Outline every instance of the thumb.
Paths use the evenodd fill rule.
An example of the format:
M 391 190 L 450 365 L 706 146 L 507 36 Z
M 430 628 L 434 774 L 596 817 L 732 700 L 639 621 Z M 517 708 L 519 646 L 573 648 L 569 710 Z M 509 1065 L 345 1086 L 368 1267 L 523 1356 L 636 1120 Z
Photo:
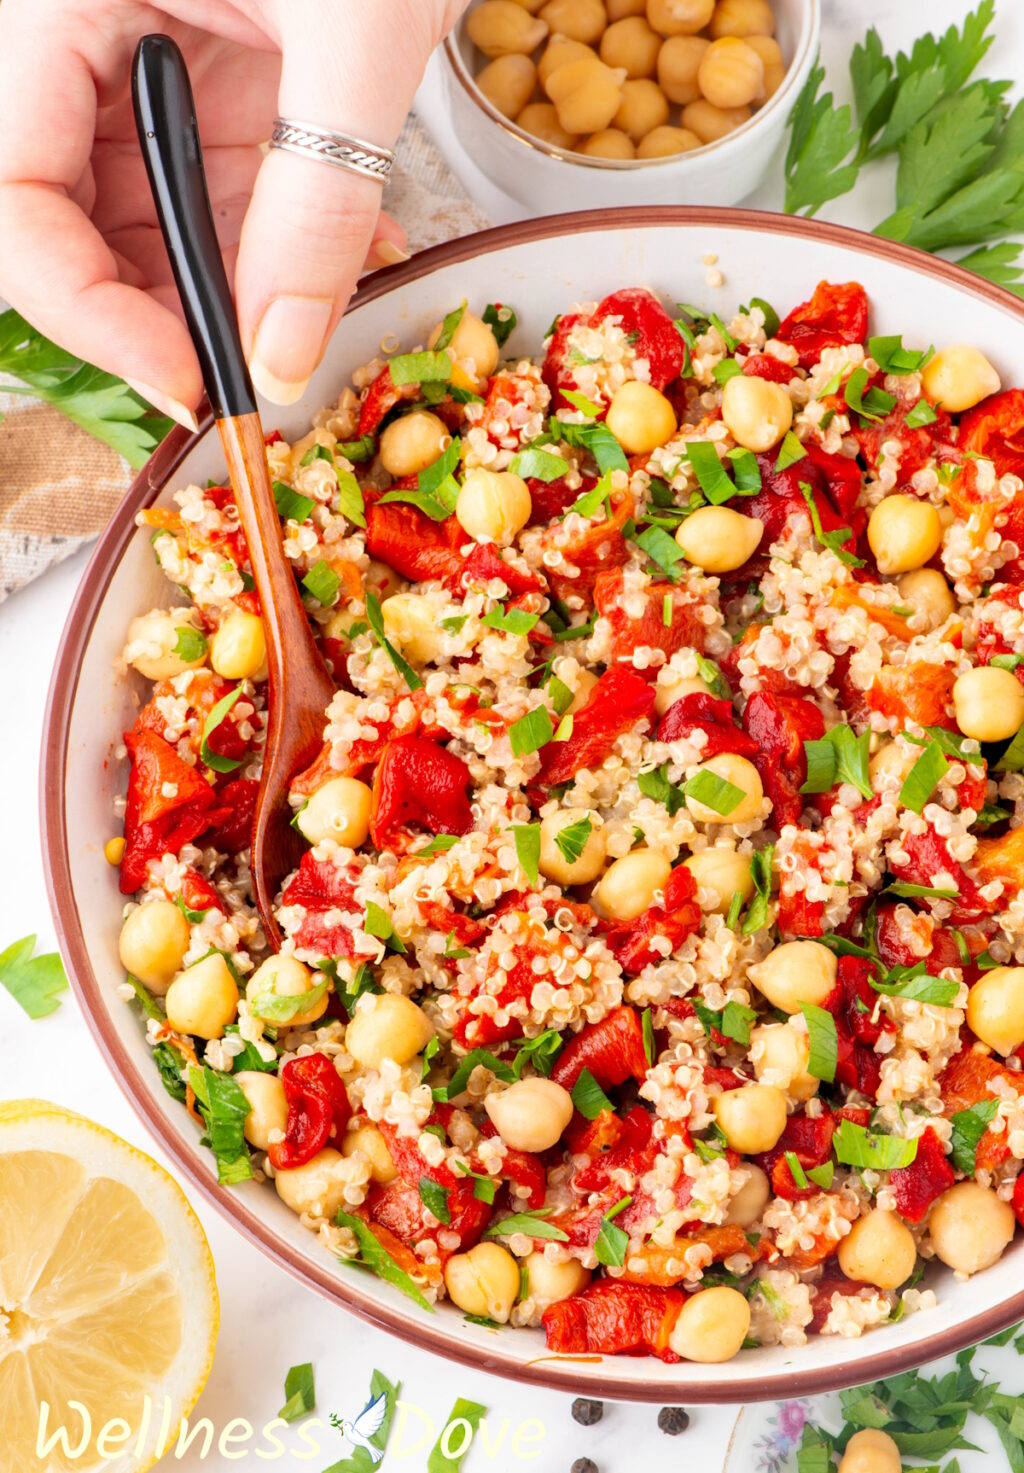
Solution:
M 255 387 L 267 399 L 283 406 L 301 397 L 352 292 L 377 229 L 382 199 L 381 184 L 321 160 L 272 149 L 261 166 L 241 234 L 235 280 L 240 327 Z M 419 28 L 401 24 L 406 7 L 395 0 L 332 7 L 333 19 L 326 26 L 319 0 L 312 8 L 303 0 L 289 0 L 281 9 L 282 69 L 278 115 L 392 148 L 409 108 L 430 51 Z M 382 223 L 379 234 L 394 236 L 394 228 Z M 429 9 L 434 0 L 415 0 Z

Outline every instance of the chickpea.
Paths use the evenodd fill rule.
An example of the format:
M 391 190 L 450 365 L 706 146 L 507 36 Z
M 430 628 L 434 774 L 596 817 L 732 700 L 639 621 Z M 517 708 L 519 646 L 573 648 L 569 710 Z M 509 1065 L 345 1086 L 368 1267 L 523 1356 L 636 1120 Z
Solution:
M 837 971 L 837 958 L 827 947 L 813 940 L 797 940 L 779 944 L 760 962 L 748 968 L 748 977 L 773 1006 L 789 1014 L 797 1014 L 803 1002 L 821 1006 L 836 985 Z
M 994 1191 L 968 1179 L 947 1189 L 937 1200 L 932 1208 L 928 1226 L 931 1244 L 937 1256 L 956 1273 L 970 1275 L 990 1267 L 999 1259 L 1014 1235 L 1015 1219 L 1009 1204 L 1001 1200 Z
M 528 1297 L 542 1308 L 570 1297 L 585 1288 L 590 1281 L 591 1274 L 576 1258 L 568 1258 L 558 1261 L 548 1258 L 545 1252 L 537 1250 L 531 1253 L 524 1263 L 526 1274 Z
M 363 576 L 364 586 L 377 594 L 378 598 L 382 601 L 403 586 L 403 580 L 394 570 L 384 563 L 370 558 L 366 571 Z
M 951 413 L 958 413 L 971 408 L 1000 389 L 1001 381 L 997 370 L 979 349 L 966 345 L 954 345 L 938 351 L 925 366 L 921 375 L 923 391 L 929 400 Z
M 841 1270 L 847 1278 L 857 1282 L 867 1283 L 884 1290 L 895 1290 L 912 1275 L 917 1259 L 917 1250 L 913 1234 L 895 1212 L 875 1208 L 857 1220 L 849 1233 L 840 1243 L 837 1256 Z
M 514 0 L 515 3 L 520 5 L 532 14 L 536 14 L 545 2 L 545 0 Z
M 527 56 L 516 53 L 511 53 L 495 59 L 476 76 L 476 83 L 480 90 L 495 107 L 507 117 L 514 118 L 531 99 L 537 79 L 537 72 L 533 61 Z
M 747 1300 L 738 1290 L 723 1285 L 698 1291 L 685 1302 L 669 1338 L 670 1348 L 687 1360 L 703 1363 L 719 1363 L 731 1359 L 741 1348 L 750 1328 L 750 1309 Z
M 606 871 L 593 896 L 602 913 L 614 921 L 626 921 L 641 916 L 654 902 L 655 892 L 663 890 L 671 874 L 671 866 L 667 858 L 658 851 L 648 848 L 638 848 L 613 862 Z
M 246 997 L 252 1014 L 269 1022 L 282 1021 L 290 1028 L 307 1026 L 322 1017 L 328 1006 L 328 999 L 325 994 L 305 1008 L 298 1008 L 285 1019 L 274 1019 L 273 999 L 298 999 L 313 991 L 316 987 L 311 970 L 294 956 L 285 954 L 275 954 L 265 960 L 249 978 L 246 990 Z
M 698 101 L 701 95 L 697 80 L 698 70 L 710 43 L 707 39 L 697 36 L 674 36 L 664 41 L 658 56 L 657 69 L 658 82 L 669 101 L 683 106 Z
M 701 141 L 695 134 L 684 128 L 677 128 L 667 125 L 653 128 L 640 142 L 637 147 L 637 157 L 647 159 L 668 157 L 691 151 L 702 146 Z
M 902 1466 L 898 1446 L 892 1437 L 880 1429 L 866 1428 L 855 1433 L 849 1440 L 838 1467 L 838 1473 L 901 1473 Z
M 667 122 L 669 115 L 668 103 L 657 83 L 649 79 L 627 80 L 623 87 L 623 100 L 614 120 L 615 126 L 627 134 L 634 143 L 656 128 Z
M 681 117 L 682 126 L 697 136 L 703 144 L 709 144 L 734 131 L 748 121 L 751 115 L 749 106 L 732 108 L 724 110 L 716 107 L 705 99 L 701 98 L 684 106 Z
M 981 1041 L 1004 1057 L 1012 1053 L 1024 1040 L 1024 967 L 1002 966 L 987 971 L 970 987 L 966 1012 L 968 1025 Z
M 739 893 L 745 903 L 754 892 L 754 883 L 749 857 L 728 846 L 714 846 L 694 853 L 684 861 L 685 867 L 690 870 L 698 887 L 698 893 L 705 892 L 705 897 L 701 902 L 702 909 L 714 913 L 725 913 L 729 910 L 734 894 Z
M 444 1267 L 445 1286 L 454 1304 L 466 1313 L 491 1319 L 498 1323 L 506 1323 L 519 1293 L 520 1273 L 517 1261 L 508 1250 L 493 1242 L 479 1243 L 466 1253 L 453 1255 Z
M 595 133 L 583 144 L 578 147 L 579 152 L 588 156 L 612 159 L 635 159 L 636 150 L 632 140 L 626 133 L 617 128 L 608 128 Z
M 444 632 L 437 623 L 430 602 L 419 593 L 411 592 L 392 595 L 381 604 L 381 613 L 386 636 L 391 643 L 395 644 L 412 664 L 422 666 L 437 658 L 441 650 Z
M 894 791 L 900 788 L 912 765 L 914 759 L 907 756 L 896 742 L 890 741 L 884 743 L 869 759 L 869 775 L 873 789 L 876 793 L 886 788 Z
M 763 797 L 763 788 L 759 772 L 749 760 L 735 753 L 719 753 L 698 765 L 700 772 L 708 772 L 739 789 L 741 794 L 731 809 L 722 813 L 691 795 L 686 796 L 686 805 L 691 817 L 700 822 L 711 824 L 744 824 L 760 816 Z
M 551 37 L 538 65 L 538 76 L 541 86 L 546 89 L 547 80 L 555 70 L 571 61 L 588 60 L 599 60 L 597 53 L 592 47 L 566 36 L 556 34 Z
M 552 32 L 589 44 L 596 43 L 601 37 L 607 25 L 607 16 L 601 0 L 548 0 L 539 13 Z
M 658 715 L 662 715 L 679 699 L 688 694 L 699 692 L 712 693 L 707 683 L 701 678 L 697 676 L 690 677 L 682 676 L 670 665 L 661 667 L 656 685 L 655 710 Z
M 574 149 L 577 141 L 576 135 L 563 128 L 559 121 L 556 108 L 550 103 L 530 103 L 516 118 L 517 125 L 525 132 L 539 139 L 553 148 L 568 150 Z
M 652 29 L 644 18 L 636 16 L 624 19 L 610 25 L 600 40 L 600 57 L 608 66 L 623 68 L 631 79 L 652 77 L 655 71 L 662 38 Z
M 119 957 L 126 971 L 140 981 L 156 996 L 164 995 L 181 967 L 190 943 L 190 925 L 180 909 L 169 900 L 155 900 L 140 905 L 130 913 L 123 925 L 118 942 Z
M 958 677 L 953 688 L 953 702 L 957 726 L 964 735 L 979 741 L 994 742 L 1012 737 L 1024 721 L 1024 690 L 1014 673 L 991 665 L 975 667 Z
M 586 884 L 598 878 L 603 868 L 606 850 L 606 839 L 600 818 L 589 810 L 582 808 L 567 808 L 542 818 L 540 829 L 540 847 L 539 868 L 542 874 L 564 887 Z M 557 845 L 557 837 L 563 830 L 587 820 L 592 826 L 578 858 L 570 861 Z
M 188 637 L 199 634 L 191 609 L 151 610 L 132 619 L 129 624 L 123 658 L 144 677 L 154 681 L 172 678 L 190 669 L 200 668 L 206 661 L 206 648 L 194 659 L 186 659 L 176 652 L 184 630 Z
M 508 546 L 527 523 L 533 509 L 529 488 L 522 478 L 511 472 L 496 472 L 483 469 L 474 469 L 467 472 L 456 502 L 455 516 L 466 533 L 476 541 L 492 541 L 501 546 Z
M 416 411 L 399 418 L 387 425 L 381 434 L 379 452 L 382 466 L 390 475 L 400 478 L 417 474 L 437 460 L 450 440 L 449 430 L 437 416 L 427 411 Z M 504 0 L 511 5 L 513 0 Z
M 526 7 L 509 0 L 484 0 L 481 4 L 471 10 L 466 21 L 467 33 L 474 44 L 488 57 L 493 59 L 509 53 L 529 54 L 546 38 L 549 27 L 544 19 L 531 16 Z
M 487 1095 L 483 1106 L 504 1143 L 512 1149 L 537 1153 L 548 1149 L 557 1143 L 572 1117 L 574 1106 L 569 1092 L 550 1078 L 531 1077 L 518 1080 L 501 1093 Z
M 368 1122 L 352 1127 L 346 1132 L 341 1147 L 342 1153 L 346 1158 L 359 1153 L 369 1164 L 371 1180 L 377 1183 L 386 1184 L 394 1180 L 397 1173 L 384 1136 L 376 1126 Z
M 942 543 L 942 526 L 937 509 L 933 505 L 914 496 L 898 493 L 889 495 L 876 505 L 868 521 L 867 538 L 880 572 L 886 576 L 919 569 L 935 555 Z
M 372 792 L 367 784 L 349 776 L 340 776 L 330 780 L 314 792 L 306 805 L 297 815 L 295 821 L 296 827 L 311 844 L 317 844 L 329 839 L 340 845 L 355 849 L 360 847 L 368 837 Z
M 747 1229 L 760 1218 L 772 1194 L 769 1180 L 765 1172 L 753 1162 L 746 1162 L 741 1166 L 746 1175 L 746 1180 L 737 1193 L 731 1198 L 725 1221 Z
M 751 1057 L 758 1082 L 773 1085 L 782 1090 L 794 1101 L 803 1102 L 811 1098 L 818 1090 L 820 1081 L 809 1073 L 810 1044 L 807 1033 L 787 1024 L 762 1024 L 751 1032 Z
M 209 647 L 210 664 L 216 673 L 227 679 L 236 681 L 244 679 L 264 680 L 267 676 L 267 647 L 265 630 L 261 616 L 240 610 L 232 611 L 211 637 Z
M 786 75 L 786 65 L 783 59 L 780 47 L 773 37 L 757 34 L 744 36 L 746 42 L 761 58 L 764 69 L 764 100 L 770 99 L 778 89 Z
M 774 15 L 768 0 L 718 0 L 709 27 L 709 34 L 715 39 L 726 37 L 737 37 L 746 38 L 753 34 L 772 38 L 775 28 Z
M 666 443 L 675 432 L 677 424 L 675 413 L 670 401 L 652 385 L 636 380 L 629 380 L 616 390 L 606 415 L 606 424 L 628 454 L 645 454 Z
M 648 0 L 646 9 L 648 24 L 662 36 L 692 35 L 704 29 L 711 19 L 714 9 L 714 0 Z
M 401 1065 L 407 1063 L 419 1054 L 434 1035 L 434 1027 L 418 1005 L 402 994 L 367 994 L 357 1007 L 345 1033 L 345 1049 L 357 1063 L 366 1068 L 378 1069 L 386 1058 Z
M 605 0 L 605 8 L 610 22 L 615 22 L 629 16 L 644 16 L 646 11 L 646 0 Z
M 546 90 L 556 108 L 560 124 L 568 131 L 576 134 L 597 132 L 610 125 L 622 101 L 622 85 L 626 79 L 623 70 L 608 68 L 602 61 L 578 60 L 559 67 L 550 74 L 546 83 Z
M 755 101 L 762 95 L 764 83 L 764 68 L 760 56 L 739 37 L 727 36 L 712 42 L 701 61 L 698 73 L 698 82 L 702 93 L 709 102 L 722 109 L 741 107 Z
M 276 1171 L 274 1181 L 278 1193 L 284 1203 L 296 1213 L 331 1220 L 345 1204 L 344 1190 L 347 1183 L 347 1170 L 341 1153 L 333 1147 L 325 1147 L 309 1161 L 298 1167 Z
M 764 525 L 758 518 L 745 515 L 726 506 L 707 505 L 699 508 L 680 524 L 676 533 L 676 540 L 689 562 L 706 572 L 716 574 L 732 571 L 742 566 L 757 549 L 763 536 Z
M 921 568 L 902 575 L 896 580 L 902 603 L 926 618 L 929 632 L 942 626 L 957 609 L 957 603 L 942 573 L 933 568 Z
M 738 374 L 728 380 L 723 391 L 721 410 L 723 422 L 739 445 L 754 452 L 766 452 L 779 443 L 792 426 L 793 404 L 786 386 L 756 377 Z
M 242 1125 L 246 1140 L 259 1150 L 265 1151 L 269 1149 L 271 1132 L 284 1134 L 287 1125 L 288 1105 L 282 1083 L 277 1075 L 267 1072 L 255 1070 L 246 1070 L 232 1075 L 250 1104 L 250 1111 Z
M 722 1093 L 713 1102 L 715 1117 L 731 1148 L 742 1154 L 756 1155 L 770 1150 L 776 1145 L 786 1125 L 787 1113 L 786 1097 L 780 1089 L 770 1085 L 749 1084 Z
M 455 329 L 447 349 L 457 372 L 453 373 L 453 383 L 461 376 L 460 387 L 474 389 L 482 387 L 498 366 L 500 350 L 492 329 L 480 318 L 466 309 Z M 441 334 L 444 324 L 439 322 L 430 335 L 429 346 L 433 348 Z
M 214 952 L 179 973 L 171 983 L 166 994 L 166 1012 L 168 1023 L 177 1032 L 207 1039 L 221 1038 L 227 1025 L 236 1019 L 239 997 L 238 988 L 225 959 L 219 952 Z

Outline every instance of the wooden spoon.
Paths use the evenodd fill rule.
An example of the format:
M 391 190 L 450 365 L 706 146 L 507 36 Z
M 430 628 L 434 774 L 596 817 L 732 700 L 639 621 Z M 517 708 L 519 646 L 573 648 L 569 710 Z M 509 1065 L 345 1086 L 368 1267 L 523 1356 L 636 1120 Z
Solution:
M 267 634 L 269 679 L 267 734 L 262 773 L 255 809 L 250 862 L 255 900 L 269 944 L 278 951 L 282 938 L 273 913 L 273 902 L 282 878 L 298 864 L 305 846 L 292 827 L 288 795 L 289 781 L 313 760 L 322 747 L 326 709 L 336 689 L 317 648 L 291 566 L 283 551 L 280 522 L 268 473 L 264 437 L 213 220 L 200 147 L 193 96 L 182 52 L 170 37 L 154 33 L 141 39 L 133 62 L 132 89 L 137 127 L 158 217 L 184 311 L 219 430 Z

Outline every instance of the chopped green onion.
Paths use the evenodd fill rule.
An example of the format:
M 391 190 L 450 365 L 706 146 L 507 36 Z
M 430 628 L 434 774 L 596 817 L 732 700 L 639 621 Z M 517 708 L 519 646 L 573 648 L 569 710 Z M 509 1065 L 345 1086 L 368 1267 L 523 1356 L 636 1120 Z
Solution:
M 727 816 L 735 810 L 746 795 L 745 790 L 730 782 L 706 767 L 685 782 L 683 789 L 684 795 L 705 806 L 721 816 Z
M 528 446 L 513 458 L 508 468 L 513 473 L 525 479 L 535 479 L 550 483 L 563 477 L 570 468 L 568 462 L 562 457 L 542 448 Z
M 929 743 L 908 774 L 901 788 L 899 799 L 902 806 L 920 814 L 935 788 L 948 771 L 949 764 L 939 744 L 933 741 Z
M 433 346 L 434 351 L 440 352 L 448 347 L 467 309 L 467 301 L 464 299 L 460 306 L 448 313 L 443 320 L 440 333 Z
M 516 756 L 523 756 L 535 752 L 553 739 L 554 731 L 549 713 L 545 707 L 537 707 L 509 726 L 509 738 L 512 751 Z
M 380 601 L 376 594 L 368 591 L 366 595 L 366 613 L 370 630 L 377 642 L 387 655 L 395 669 L 401 674 L 409 689 L 422 689 L 423 682 L 385 636 Z
M 325 560 L 320 559 L 309 571 L 302 580 L 303 587 L 324 607 L 330 607 L 336 601 L 341 582 L 339 577 Z
M 628 1207 L 632 1201 L 632 1196 L 624 1196 L 602 1218 L 598 1234 L 594 1244 L 594 1251 L 598 1262 L 606 1266 L 620 1267 L 624 1264 L 630 1238 L 627 1233 L 615 1225 L 613 1219 Z
M 504 632 L 523 637 L 530 632 L 538 621 L 539 615 L 530 613 L 514 608 L 506 608 L 500 604 L 482 617 L 481 623 L 486 626 Z
M 397 387 L 413 384 L 449 382 L 451 378 L 452 362 L 447 352 L 424 351 L 395 357 L 390 361 L 389 370 L 392 383 Z
M 830 1083 L 834 1081 L 838 1057 L 838 1042 L 835 1020 L 829 1011 L 813 1004 L 800 1002 L 800 1008 L 807 1025 L 810 1043 L 810 1052 L 808 1072 L 817 1079 Z
M 905 416 L 905 423 L 910 428 L 919 428 L 936 421 L 938 417 L 937 412 L 927 399 L 922 397 Z
M 861 1169 L 886 1170 L 898 1169 L 910 1165 L 917 1157 L 918 1141 L 869 1132 L 866 1127 L 844 1118 L 833 1136 L 833 1147 L 837 1160 L 842 1164 Z
M 242 765 L 241 759 L 232 759 L 213 752 L 209 747 L 209 739 L 226 717 L 243 692 L 242 682 L 213 706 L 207 717 L 203 727 L 200 750 L 200 759 L 207 767 L 219 773 L 226 773 L 234 771 Z
M 778 473 L 785 470 L 802 459 L 806 457 L 806 451 L 797 436 L 789 429 L 783 439 L 775 465 L 775 472 Z
M 604 1092 L 589 1069 L 583 1068 L 571 1092 L 571 1096 L 574 1107 L 588 1120 L 592 1120 L 602 1113 L 613 1109 L 612 1102 Z
M 531 885 L 536 885 L 539 880 L 539 863 L 541 839 L 540 823 L 525 825 L 517 825 L 512 827 L 518 861 Z
M 723 465 L 714 444 L 708 441 L 690 440 L 685 445 L 687 458 L 701 489 L 709 502 L 716 505 L 722 504 L 736 494 L 736 487 Z

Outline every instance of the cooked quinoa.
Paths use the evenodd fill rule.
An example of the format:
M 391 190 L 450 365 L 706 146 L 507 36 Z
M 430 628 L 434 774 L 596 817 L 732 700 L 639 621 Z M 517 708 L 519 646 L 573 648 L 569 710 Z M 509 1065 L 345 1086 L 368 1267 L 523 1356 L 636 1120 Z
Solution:
M 334 1254 L 378 1266 L 430 1304 L 447 1297 L 472 1318 L 543 1329 L 552 1350 L 722 1360 L 751 1345 L 802 1345 L 811 1334 L 855 1336 L 941 1296 L 942 1274 L 915 1288 L 932 1257 L 962 1277 L 995 1262 L 1024 1218 L 1024 611 L 1024 400 L 976 349 L 924 350 L 870 334 L 863 288 L 825 283 L 782 321 L 759 299 L 726 323 L 629 288 L 559 315 L 536 357 L 507 355 L 516 317 L 507 306 L 451 310 L 424 345 L 367 363 L 299 441 L 266 440 L 285 547 L 336 692 L 325 715 L 323 751 L 291 784 L 295 828 L 309 846 L 278 896 L 281 953 L 270 955 L 252 899 L 248 846 L 267 711 L 265 630 L 230 489 L 189 485 L 140 519 L 163 571 L 191 600 L 134 619 L 122 658 L 153 685 L 125 744 L 124 844 L 107 845 L 128 900 L 119 950 L 166 1088 L 202 1121 L 223 1182 L 265 1179 Z

